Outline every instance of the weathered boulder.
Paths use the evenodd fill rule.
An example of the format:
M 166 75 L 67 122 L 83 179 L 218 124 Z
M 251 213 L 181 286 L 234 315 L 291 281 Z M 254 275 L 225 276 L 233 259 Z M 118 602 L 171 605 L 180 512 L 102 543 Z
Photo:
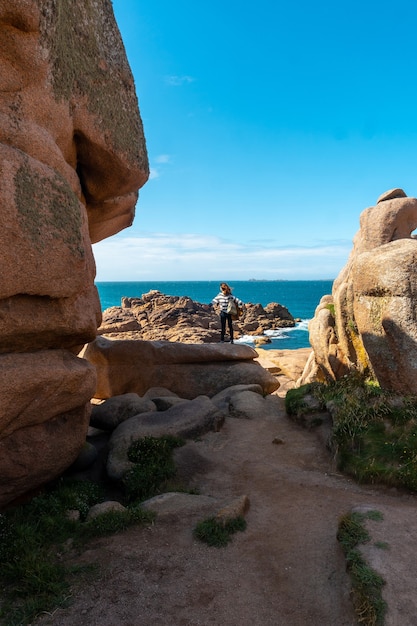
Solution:
M 402 189 L 393 189 L 381 195 L 376 205 L 365 210 L 360 216 L 360 229 L 354 240 L 354 246 L 348 261 L 333 284 L 332 295 L 322 300 L 310 325 L 310 342 L 314 351 L 314 357 L 309 360 L 298 384 L 314 380 L 339 378 L 350 370 L 369 371 L 383 387 L 404 394 L 417 394 L 417 323 L 415 313 L 415 306 L 417 294 L 417 241 L 413 233 L 417 226 L 417 199 L 407 197 Z
M 222 411 L 228 414 L 230 417 L 248 419 L 270 418 L 275 418 L 277 414 L 277 407 L 280 401 L 277 396 L 271 395 L 263 396 L 261 385 L 235 385 L 225 389 L 212 398 L 212 402 Z
M 194 343 L 210 343 L 219 341 L 220 329 L 219 315 L 212 306 L 194 301 L 188 297 L 181 297 L 165 295 L 155 289 L 139 298 L 122 298 L 121 306 L 110 307 L 103 312 L 103 321 L 97 333 L 120 339 L 126 338 L 148 340 L 168 340 L 173 342 Z M 260 304 L 246 303 L 242 316 L 238 320 L 233 322 L 237 337 L 247 334 L 263 336 L 266 342 L 270 340 L 264 335 L 265 331 L 285 327 L 294 327 L 295 320 L 287 308 L 277 303 L 270 303 L 265 308 Z
M 207 515 L 212 514 L 219 508 L 219 502 L 216 498 L 206 495 L 201 495 L 179 492 L 168 492 L 153 497 L 141 503 L 141 507 L 146 510 L 155 513 L 160 518 L 172 516 L 181 516 L 181 518 L 197 514 L 201 515 L 203 514 Z
M 381 386 L 404 394 L 417 392 L 417 324 L 416 313 L 417 291 L 417 241 L 412 239 L 404 239 L 391 242 L 369 252 L 362 253 L 355 261 L 352 268 L 352 281 L 354 282 L 356 295 L 353 303 L 354 317 L 366 353 L 373 370 Z
M 247 391 L 258 394 L 263 395 L 263 391 L 261 386 L 256 384 L 246 385 L 238 384 L 224 389 L 211 398 L 213 403 L 222 411 L 229 411 L 232 401 L 233 397 L 238 394 L 242 392 L 247 392 Z
M 168 492 L 149 499 L 140 505 L 146 510 L 154 512 L 159 518 L 164 517 L 179 517 L 184 518 L 189 516 L 202 515 L 209 517 L 215 517 L 218 522 L 224 525 L 239 516 L 244 516 L 250 508 L 250 502 L 248 496 L 244 495 L 229 501 L 219 500 L 211 496 L 190 494 L 179 492 Z
M 123 513 L 127 510 L 120 502 L 116 501 L 105 501 L 92 506 L 89 510 L 87 516 L 87 522 L 98 517 L 106 514 L 110 512 L 116 512 Z
M 109 236 L 131 224 L 139 189 L 147 179 L 149 171 L 144 138 L 133 81 L 110 1 L 78 0 L 35 0 L 12 3 L 0 0 L 0 178 L 0 203 L 2 207 L 0 297 L 0 508 L 26 491 L 56 476 L 72 463 L 84 444 L 92 394 L 95 386 L 95 372 L 88 363 L 74 356 L 85 343 L 92 340 L 101 321 L 101 308 L 94 283 L 95 269 L 91 243 Z
M 99 404 L 93 404 L 90 420 L 90 424 L 92 427 L 107 431 L 112 431 L 122 422 L 137 414 L 154 411 L 158 410 L 155 403 L 147 398 L 141 398 L 137 393 L 128 393 L 122 395 L 114 396 Z
M 279 387 L 277 379 L 254 361 L 258 354 L 247 345 L 173 343 L 168 341 L 110 340 L 104 337 L 97 337 L 95 341 L 88 344 L 80 354 L 97 368 L 97 388 L 94 397 L 103 399 L 131 392 L 144 395 L 149 388 L 156 386 L 166 386 L 182 398 L 191 399 L 199 395 L 213 396 L 221 390 L 236 384 L 260 384 L 264 393 L 271 393 Z
M 231 417 L 247 419 L 255 419 L 265 415 L 265 414 L 269 412 L 269 408 L 268 404 L 269 396 L 265 397 L 256 392 L 247 390 L 231 395 L 229 402 L 229 413 Z
M 121 423 L 113 432 L 109 441 L 109 454 L 107 462 L 107 470 L 109 477 L 119 481 L 134 464 L 128 459 L 128 451 L 132 442 L 144 437 L 160 437 L 164 435 L 170 435 L 183 438 L 195 437 L 211 430 L 217 430 L 224 420 L 224 416 L 207 396 L 200 396 L 190 401 L 173 407 L 165 411 L 145 413 L 135 416 Z
M 89 363 L 78 358 L 65 350 L 46 350 L 30 353 L 0 354 L 0 385 L 1 393 L 0 416 L 0 439 L 6 441 L 7 436 L 20 429 L 29 429 L 34 426 L 77 409 L 84 415 L 85 399 L 93 395 L 96 379 L 94 368 Z M 84 439 L 87 426 L 81 431 Z
M 50 481 L 52 477 L 58 476 L 75 461 L 84 444 L 87 431 L 90 412 L 90 407 L 88 403 L 67 412 L 62 412 L 44 422 L 34 424 L 30 427 L 20 428 L 0 440 L 0 449 L 1 501 L 3 505 L 15 499 L 20 495 L 32 490 Z

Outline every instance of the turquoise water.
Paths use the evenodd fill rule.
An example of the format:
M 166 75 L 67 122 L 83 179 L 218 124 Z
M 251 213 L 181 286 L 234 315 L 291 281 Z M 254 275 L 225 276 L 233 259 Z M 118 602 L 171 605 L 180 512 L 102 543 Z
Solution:
M 293 329 L 281 329 L 271 334 L 272 343 L 265 346 L 266 349 L 293 349 L 309 346 L 308 333 L 308 321 L 313 317 L 315 309 L 323 295 L 331 294 L 333 280 L 301 281 L 235 281 L 230 283 L 234 294 L 243 301 L 255 304 L 259 303 L 265 306 L 271 302 L 276 302 L 286 307 L 294 317 L 303 320 Z M 99 293 L 103 310 L 113 306 L 120 306 L 122 297 L 140 297 L 151 290 L 157 289 L 165 295 L 182 296 L 187 296 L 198 302 L 209 303 L 219 290 L 219 283 L 215 281 L 184 281 L 172 282 L 150 281 L 148 282 L 100 282 L 96 283 Z M 244 343 L 250 343 L 254 340 L 249 337 L 244 337 Z

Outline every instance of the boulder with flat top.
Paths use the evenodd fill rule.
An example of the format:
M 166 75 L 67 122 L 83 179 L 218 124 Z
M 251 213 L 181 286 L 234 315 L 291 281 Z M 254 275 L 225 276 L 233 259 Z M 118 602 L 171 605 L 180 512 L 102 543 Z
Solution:
M 247 345 L 213 344 L 185 344 L 166 341 L 114 340 L 98 337 L 83 349 L 81 355 L 95 367 L 97 375 L 97 385 L 94 397 L 103 399 L 132 392 L 142 396 L 152 387 L 166 387 L 182 398 L 192 399 L 200 395 L 213 396 L 228 387 L 238 384 L 258 384 L 264 394 L 273 393 L 279 386 L 277 379 L 255 361 L 258 353 Z

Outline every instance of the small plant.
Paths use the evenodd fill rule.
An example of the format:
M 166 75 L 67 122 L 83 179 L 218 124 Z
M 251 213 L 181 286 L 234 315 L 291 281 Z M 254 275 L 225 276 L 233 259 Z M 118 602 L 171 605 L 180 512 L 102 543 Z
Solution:
M 135 501 L 141 501 L 159 494 L 167 481 L 175 476 L 176 472 L 176 468 L 172 455 L 175 448 L 184 445 L 184 441 L 179 438 L 167 435 L 159 438 L 149 437 L 142 438 L 132 443 L 128 452 L 128 457 L 131 462 L 136 463 L 134 467 L 126 473 L 123 480 L 127 497 L 130 502 Z
M 246 528 L 246 520 L 241 516 L 225 521 L 224 522 L 213 517 L 211 517 L 198 523 L 194 530 L 194 536 L 201 541 L 215 547 L 225 547 L 231 540 L 231 535 L 239 531 L 244 531 Z
M 385 583 L 381 576 L 376 573 L 367 563 L 357 548 L 360 543 L 366 543 L 371 539 L 363 523 L 367 519 L 382 519 L 382 514 L 377 511 L 371 511 L 365 514 L 353 512 L 342 517 L 339 522 L 337 537 L 344 552 L 352 583 L 355 609 L 361 624 L 368 626 L 383 626 L 386 604 L 382 597 L 382 588 Z
M 70 595 L 70 585 L 92 571 L 89 566 L 75 568 L 67 566 L 63 557 L 68 550 L 68 545 L 79 548 L 89 539 L 118 532 L 134 524 L 149 523 L 154 516 L 136 507 L 121 511 L 110 511 L 86 522 L 86 517 L 90 507 L 104 500 L 104 494 L 98 485 L 85 481 L 70 481 L 61 479 L 43 493 L 24 505 L 9 509 L 0 515 L 0 583 L 3 588 L 0 609 L 0 622 L 9 626 L 17 626 L 29 623 L 41 612 L 48 611 L 65 604 Z M 75 516 L 69 515 L 72 511 L 76 512 Z
M 319 402 L 320 410 L 325 410 L 325 406 L 321 399 L 318 398 L 317 388 L 322 386 L 317 383 L 310 383 L 297 388 L 289 389 L 285 397 L 285 406 L 287 414 L 299 418 L 308 413 L 318 409 L 313 409 L 306 400 L 306 396 L 313 395 Z
M 334 303 L 327 303 L 325 306 L 325 308 L 329 310 L 332 316 L 335 317 L 335 307 Z

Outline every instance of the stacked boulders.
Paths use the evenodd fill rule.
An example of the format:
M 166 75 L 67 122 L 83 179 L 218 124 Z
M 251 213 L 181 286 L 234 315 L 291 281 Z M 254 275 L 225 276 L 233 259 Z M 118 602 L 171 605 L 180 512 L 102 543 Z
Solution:
M 211 305 L 197 302 L 186 296 L 181 297 L 165 295 L 155 289 L 139 298 L 123 298 L 120 306 L 113 306 L 103 312 L 103 318 L 99 333 L 113 338 L 128 338 L 132 339 L 180 341 L 187 343 L 209 343 L 219 341 L 220 325 L 218 313 Z M 264 307 L 260 304 L 246 303 L 241 317 L 234 324 L 237 338 L 242 335 L 265 336 L 265 331 L 295 326 L 296 321 L 286 307 L 276 303 L 271 303 Z
M 33 0 L 29 2 L 0 2 L 1 63 L 0 116 L 0 202 L 2 209 L 0 295 L 0 507 L 57 476 L 75 459 L 84 443 L 90 414 L 90 400 L 96 388 L 96 368 L 76 356 L 82 346 L 95 338 L 101 319 L 101 308 L 94 283 L 95 267 L 91 245 L 131 224 L 139 189 L 149 177 L 146 149 L 133 81 L 110 1 L 74 0 Z
M 311 344 L 314 350 L 298 383 L 314 380 L 331 380 L 338 379 L 353 369 L 370 373 L 385 388 L 404 394 L 417 394 L 417 327 L 416 310 L 417 288 L 417 241 L 413 233 L 417 226 L 417 198 L 408 198 L 402 189 L 393 189 L 379 196 L 376 205 L 365 210 L 360 216 L 360 229 L 354 240 L 354 246 L 347 264 L 333 284 L 332 295 L 323 297 L 309 326 Z

